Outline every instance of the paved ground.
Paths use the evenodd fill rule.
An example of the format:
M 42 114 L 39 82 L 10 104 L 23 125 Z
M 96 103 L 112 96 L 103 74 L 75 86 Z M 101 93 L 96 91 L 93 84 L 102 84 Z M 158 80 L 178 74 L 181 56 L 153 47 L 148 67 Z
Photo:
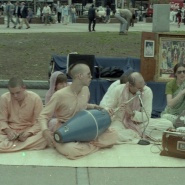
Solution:
M 46 167 L 24 166 L 0 166 L 0 175 L 1 173 L 0 184 L 3 185 L 182 185 L 184 180 L 184 168 L 77 168 L 55 167 Z
M 131 185 L 146 185 L 144 184 L 151 185 L 161 184 L 166 185 L 181 185 L 184 180 L 184 168 L 129 168 L 80 168 L 58 167 L 50 167 L 28 166 L 8 166 L 0 165 L 0 175 L 1 173 L 0 184 L 3 185 L 52 185 L 50 184 L 59 185 L 124 185 L 122 184 Z M 0 33 L 23 33 L 50 32 L 87 32 L 87 24 L 70 24 L 66 26 L 61 24 L 57 24 L 49 26 L 33 24 L 30 29 L 26 30 L 25 28 L 21 30 L 9 28 L 9 29 L 4 25 L 0 25 Z M 118 32 L 119 28 L 119 24 L 97 24 L 96 28 L 97 32 L 104 32 L 108 31 L 113 32 Z M 153 24 L 149 23 L 140 22 L 135 24 L 135 26 L 130 28 L 130 31 L 152 31 L 152 25 Z M 184 31 L 185 27 L 183 24 L 181 28 L 177 28 L 176 24 L 170 24 L 170 31 Z M 32 89 L 36 92 L 43 98 L 45 94 L 45 90 L 39 90 Z M 4 93 L 7 89 L 0 89 L 0 94 Z M 94 32 L 89 34 L 95 34 Z M 0 39 L 2 35 L 0 34 Z
M 30 29 L 26 29 L 25 30 L 26 26 L 22 29 L 21 30 L 17 29 L 13 29 L 10 25 L 10 28 L 6 28 L 6 25 L 0 25 L 0 33 L 29 33 L 48 32 L 87 32 L 88 30 L 88 25 L 84 23 L 81 23 L 64 25 L 61 23 L 59 24 L 54 24 L 45 26 L 44 24 L 33 24 L 29 25 L 32 27 Z M 111 23 L 107 24 L 103 23 L 98 23 L 96 26 L 96 32 L 118 32 L 119 30 L 119 24 L 117 23 Z M 130 27 L 129 31 L 152 31 L 152 23 L 139 22 L 137 23 L 136 23 L 134 27 Z M 182 24 L 180 28 L 178 28 L 176 23 L 171 23 L 170 26 L 170 31 L 183 31 L 185 30 L 185 26 Z M 95 33 L 93 32 L 89 33 L 91 34 Z

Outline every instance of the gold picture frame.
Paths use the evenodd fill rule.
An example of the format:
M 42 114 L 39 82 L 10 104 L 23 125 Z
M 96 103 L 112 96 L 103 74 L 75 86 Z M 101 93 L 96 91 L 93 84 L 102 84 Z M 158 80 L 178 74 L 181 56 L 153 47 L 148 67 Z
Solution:
M 174 66 L 178 63 L 184 63 L 185 65 L 185 34 L 183 37 L 181 34 L 181 37 L 177 36 L 178 37 L 173 36 L 167 37 L 160 37 L 159 39 L 158 54 L 158 58 L 156 61 L 156 70 L 155 81 L 165 82 L 169 81 L 174 78 L 173 71 Z

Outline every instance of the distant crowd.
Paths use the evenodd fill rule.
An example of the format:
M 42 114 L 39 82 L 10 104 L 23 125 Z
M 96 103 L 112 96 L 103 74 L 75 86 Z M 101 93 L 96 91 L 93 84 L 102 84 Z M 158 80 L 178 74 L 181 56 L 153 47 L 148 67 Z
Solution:
M 52 5 L 45 3 L 44 6 L 40 5 L 41 6 L 37 6 L 37 9 L 35 17 L 39 17 L 44 24 L 45 22 L 45 25 L 53 23 L 62 23 L 66 25 L 70 22 L 72 23 L 76 23 L 76 21 L 77 13 L 75 8 L 74 5 L 62 4 L 52 4 Z M 20 30 L 22 27 L 24 22 L 26 25 L 28 30 L 29 27 L 30 29 L 29 23 L 31 23 L 34 16 L 34 14 L 32 8 L 28 8 L 27 4 L 25 2 L 21 2 L 21 3 L 18 1 L 12 4 L 10 0 L 6 3 L 0 4 L 0 16 L 5 16 L 5 20 L 7 23 L 7 28 L 11 27 L 10 26 L 10 22 L 12 22 L 14 26 L 12 27 L 16 29 L 17 25 Z

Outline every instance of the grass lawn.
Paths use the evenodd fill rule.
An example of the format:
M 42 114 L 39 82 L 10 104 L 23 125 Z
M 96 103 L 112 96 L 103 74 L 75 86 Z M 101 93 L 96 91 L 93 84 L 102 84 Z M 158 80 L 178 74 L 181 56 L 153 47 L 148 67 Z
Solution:
M 96 33 L 92 34 L 86 33 L 36 33 L 0 34 L 0 79 L 8 79 L 13 76 L 17 75 L 26 80 L 47 80 L 48 69 L 50 60 L 52 54 L 67 55 L 68 53 L 76 51 L 80 54 L 94 54 L 95 56 L 118 57 L 126 57 L 130 56 L 140 58 L 141 40 L 141 32 L 130 32 L 127 36 L 123 35 L 119 35 L 113 32 L 109 32 L 105 33 Z

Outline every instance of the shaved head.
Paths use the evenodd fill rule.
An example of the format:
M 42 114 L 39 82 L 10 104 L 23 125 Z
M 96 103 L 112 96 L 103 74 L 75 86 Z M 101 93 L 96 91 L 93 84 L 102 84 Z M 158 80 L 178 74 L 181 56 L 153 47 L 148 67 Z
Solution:
M 128 78 L 129 86 L 129 91 L 133 94 L 134 94 L 138 91 L 141 91 L 142 92 L 144 88 L 145 84 L 145 82 L 143 76 L 138 72 L 134 72 L 130 74 Z
M 82 63 L 74 65 L 73 65 L 69 67 L 69 76 L 70 74 L 71 78 L 75 78 L 77 75 L 81 73 L 81 74 L 89 68 L 86 64 L 80 64 Z
M 23 80 L 21 78 L 17 77 L 14 77 L 10 79 L 8 83 L 8 88 L 11 87 L 9 88 L 22 87 L 24 86 Z
M 138 72 L 134 72 L 130 74 L 128 78 L 128 81 L 130 85 L 134 86 L 137 84 L 135 83 L 141 82 L 145 81 L 144 80 L 142 75 Z

